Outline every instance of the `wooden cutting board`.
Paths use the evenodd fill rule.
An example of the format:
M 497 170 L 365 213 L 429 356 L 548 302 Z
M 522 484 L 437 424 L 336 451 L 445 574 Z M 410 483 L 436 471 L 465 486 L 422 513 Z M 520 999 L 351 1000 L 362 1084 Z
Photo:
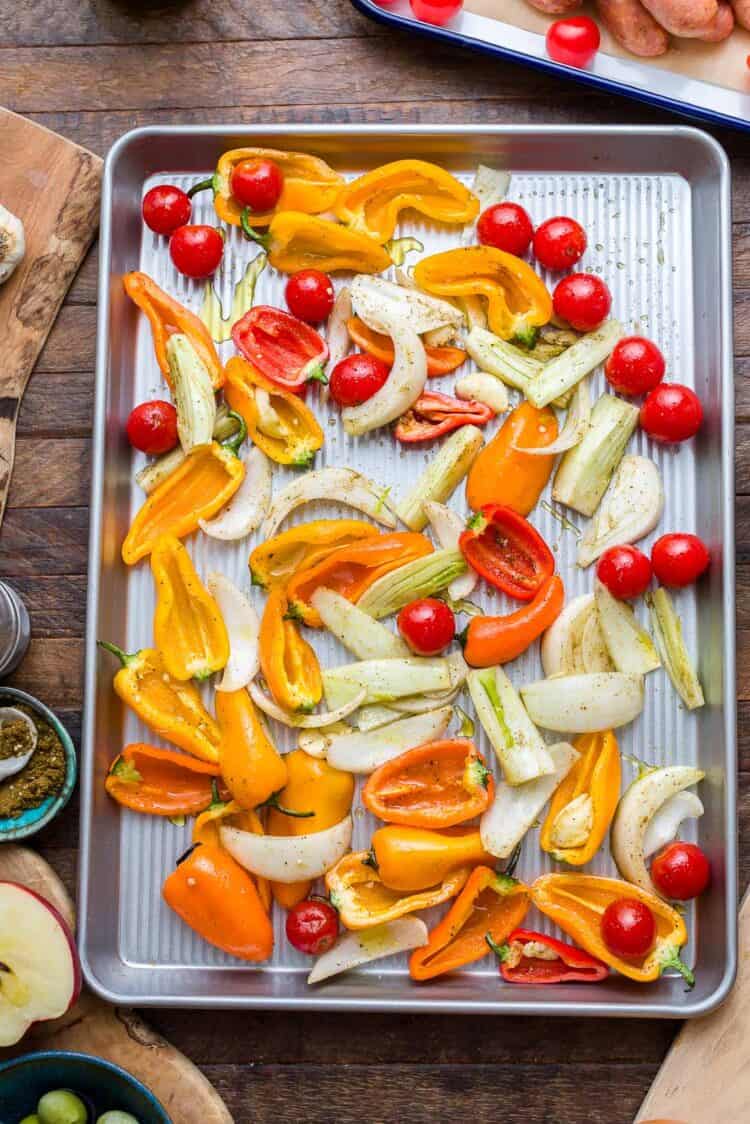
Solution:
M 0 106 L 0 203 L 22 220 L 25 229 L 26 255 L 8 281 L 0 285 L 0 346 L 3 352 L 0 367 L 0 525 L 3 517 L 13 467 L 16 419 L 27 381 L 70 284 L 94 236 L 98 221 L 102 159 L 60 136 Z
M 0 1050 L 0 1060 L 31 1051 L 43 1049 L 67 1049 L 94 1055 L 114 1062 L 135 1076 L 153 1092 L 176 1124 L 233 1124 L 233 1119 L 216 1091 L 193 1063 L 147 1026 L 132 1011 L 110 1007 L 84 989 L 78 1003 L 60 1019 L 38 1024 L 30 1030 L 21 1043 L 9 1050 Z M 3 843 L 0 847 L 0 880 L 20 882 L 51 902 L 73 927 L 74 923 L 74 908 L 65 888 L 52 868 L 38 854 L 20 846 Z
M 639 1111 L 634 1124 L 660 1120 L 677 1121 L 681 1124 L 747 1124 L 750 1120 L 750 893 L 746 896 L 739 918 L 738 973 L 736 985 L 724 1005 L 708 1016 L 686 1023 L 676 1039 Z

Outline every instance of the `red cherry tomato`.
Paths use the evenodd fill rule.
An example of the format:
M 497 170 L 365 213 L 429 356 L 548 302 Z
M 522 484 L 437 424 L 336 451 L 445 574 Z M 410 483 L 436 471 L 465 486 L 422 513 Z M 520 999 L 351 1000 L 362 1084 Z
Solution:
M 299 951 L 311 955 L 319 955 L 331 948 L 337 938 L 339 930 L 338 912 L 326 900 L 308 899 L 297 904 L 288 912 L 286 920 L 286 936 L 292 946 Z
M 584 15 L 556 21 L 549 27 L 546 38 L 547 52 L 554 61 L 570 66 L 580 68 L 585 67 L 598 51 L 600 44 L 600 35 L 598 27 L 594 20 Z
M 452 641 L 455 635 L 455 617 L 450 608 L 442 601 L 430 597 L 413 601 L 404 607 L 398 615 L 397 622 L 400 634 L 414 653 L 423 656 L 436 655 L 444 650 Z
M 185 225 L 180 227 L 172 234 L 169 244 L 170 255 L 175 266 L 180 273 L 195 279 L 203 279 L 213 274 L 221 262 L 224 250 L 224 241 L 219 231 L 215 227 L 204 225 Z
M 517 256 L 522 256 L 527 252 L 533 236 L 533 227 L 530 217 L 523 207 L 511 202 L 502 202 L 489 207 L 480 215 L 477 225 L 478 242 Z
M 332 283 L 327 274 L 314 269 L 307 269 L 292 275 L 287 283 L 285 291 L 287 304 L 291 313 L 299 319 L 311 323 L 317 323 L 327 319 L 332 309 L 335 297 Z
M 673 588 L 681 588 L 694 582 L 703 574 L 710 564 L 710 551 L 699 537 L 690 533 L 668 533 L 659 538 L 652 547 L 651 560 L 654 574 L 661 584 Z
M 553 294 L 553 305 L 555 313 L 570 324 L 576 330 L 587 332 L 596 329 L 608 316 L 611 306 L 611 295 L 607 286 L 599 277 L 591 274 L 576 273 L 563 278 L 557 285 Z
M 615 391 L 627 396 L 635 396 L 646 394 L 660 383 L 665 373 L 665 361 L 662 353 L 652 341 L 640 336 L 632 336 L 620 340 L 607 360 L 605 368 L 606 378 Z
M 417 19 L 436 25 L 443 25 L 450 21 L 462 8 L 464 0 L 409 0 L 412 10 Z
M 680 384 L 664 383 L 659 385 L 648 394 L 641 408 L 640 415 L 640 427 L 653 439 L 665 444 L 676 444 L 693 437 L 700 427 L 703 417 L 703 410 L 700 400 L 693 390 Z
M 189 222 L 192 209 L 191 201 L 184 191 L 174 185 L 160 185 L 149 190 L 143 198 L 142 213 L 144 221 L 149 228 L 156 233 L 169 236 L 179 227 Z
M 272 161 L 264 159 L 247 159 L 240 162 L 234 166 L 230 179 L 230 190 L 235 199 L 253 212 L 260 214 L 273 210 L 280 198 L 283 188 L 283 173 L 277 164 Z
M 341 406 L 356 406 L 370 399 L 385 383 L 390 372 L 390 367 L 381 360 L 366 353 L 357 353 L 349 356 L 339 362 L 334 368 L 329 381 L 329 390 L 332 398 Z
M 587 238 L 583 227 L 574 219 L 564 216 L 556 216 L 544 221 L 536 230 L 533 243 L 534 256 L 543 267 L 553 271 L 561 272 L 570 268 L 578 262 L 585 252 L 587 245 Z
M 673 900 L 684 901 L 692 899 L 703 893 L 708 886 L 711 878 L 711 868 L 709 860 L 699 846 L 688 842 L 676 841 L 669 844 L 656 855 L 651 866 L 651 877 L 659 892 L 665 897 Z
M 637 898 L 630 899 L 624 898 L 613 902 L 605 909 L 601 922 L 601 934 L 605 944 L 615 955 L 625 958 L 638 958 L 647 954 L 653 946 L 656 934 L 656 924 L 653 914 L 649 908 Z
M 161 400 L 154 400 L 137 405 L 131 412 L 126 423 L 126 429 L 128 440 L 133 447 L 149 455 L 160 455 L 169 451 L 177 445 L 178 438 L 177 427 L 177 415 L 175 407 L 169 402 Z
M 652 565 L 647 555 L 632 545 L 613 546 L 605 551 L 598 560 L 596 573 L 598 578 L 614 597 L 625 600 L 637 597 L 644 593 L 650 582 L 652 574 Z

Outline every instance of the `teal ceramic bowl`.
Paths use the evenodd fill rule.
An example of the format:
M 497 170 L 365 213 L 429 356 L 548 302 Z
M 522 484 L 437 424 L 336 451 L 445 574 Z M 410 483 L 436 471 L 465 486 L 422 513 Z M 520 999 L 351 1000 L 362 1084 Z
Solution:
M 74 789 L 77 777 L 77 761 L 75 749 L 70 735 L 55 714 L 37 699 L 24 691 L 0 685 L 0 706 L 6 705 L 11 706 L 23 703 L 36 712 L 55 730 L 64 748 L 66 760 L 66 777 L 62 789 L 58 794 L 49 797 L 36 807 L 27 810 L 17 817 L 0 817 L 0 842 L 15 842 L 33 835 L 49 823 L 65 807 Z
M 65 1051 L 50 1051 L 24 1055 L 0 1065 L 0 1119 L 3 1124 L 18 1124 L 28 1115 L 33 1114 L 41 1095 L 55 1089 L 69 1089 L 78 1095 L 90 1109 L 90 1124 L 95 1124 L 98 1115 L 115 1110 L 130 1112 L 140 1124 L 172 1124 L 171 1119 L 151 1092 L 142 1084 L 120 1067 L 97 1057 Z

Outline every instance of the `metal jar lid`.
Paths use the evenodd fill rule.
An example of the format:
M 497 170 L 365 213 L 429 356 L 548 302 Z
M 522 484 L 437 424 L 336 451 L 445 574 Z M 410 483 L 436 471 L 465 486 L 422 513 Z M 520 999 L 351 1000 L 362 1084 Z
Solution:
M 10 675 L 22 660 L 28 647 L 30 636 L 30 624 L 27 610 L 20 596 L 12 587 L 0 581 L 0 678 Z

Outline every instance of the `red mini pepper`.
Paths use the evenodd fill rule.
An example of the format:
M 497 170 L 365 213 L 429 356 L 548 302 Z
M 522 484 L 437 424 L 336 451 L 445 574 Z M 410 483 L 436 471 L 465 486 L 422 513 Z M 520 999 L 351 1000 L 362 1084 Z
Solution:
M 500 504 L 483 505 L 469 521 L 459 540 L 459 547 L 469 565 L 490 584 L 517 600 L 532 601 L 545 580 L 554 573 L 555 563 L 551 550 L 536 529 L 521 515 L 510 508 Z
M 413 443 L 430 440 L 448 433 L 465 425 L 481 426 L 493 418 L 495 413 L 489 406 L 474 400 L 462 400 L 439 392 L 425 391 L 399 420 L 395 430 L 395 436 L 403 443 Z
M 544 579 L 534 598 L 517 610 L 505 616 L 474 616 L 459 637 L 464 649 L 464 658 L 471 667 L 490 667 L 512 661 L 529 648 L 534 641 L 553 624 L 562 611 L 565 595 L 563 582 L 557 574 Z
M 323 367 L 329 355 L 327 344 L 312 327 L 282 310 L 267 306 L 258 306 L 253 308 L 235 324 L 232 330 L 232 338 L 237 348 L 259 371 L 274 383 L 285 390 L 300 393 L 308 380 L 314 379 L 325 381 Z
M 503 945 L 497 945 L 488 938 L 488 942 L 498 957 L 500 972 L 505 980 L 512 983 L 529 984 L 549 984 L 565 982 L 599 982 L 608 977 L 609 971 L 607 965 L 581 949 L 538 932 L 520 928 L 513 931 Z M 555 955 L 547 959 L 546 953 Z

